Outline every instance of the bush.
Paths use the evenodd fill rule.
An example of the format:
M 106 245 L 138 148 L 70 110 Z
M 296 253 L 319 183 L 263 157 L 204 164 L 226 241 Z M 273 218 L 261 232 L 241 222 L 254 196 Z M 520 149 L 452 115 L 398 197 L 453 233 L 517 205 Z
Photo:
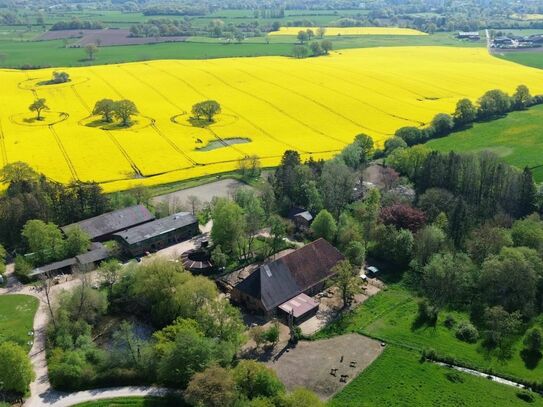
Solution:
M 422 361 L 427 360 L 436 360 L 438 359 L 438 355 L 436 350 L 432 348 L 424 348 L 421 352 L 421 359 Z
M 444 326 L 450 329 L 456 324 L 456 320 L 455 319 L 451 314 L 447 314 L 447 315 L 444 321 Z
M 460 340 L 469 343 L 475 343 L 479 337 L 479 333 L 475 326 L 468 322 L 462 321 L 459 325 L 456 331 L 455 336 Z
M 22 256 L 17 256 L 15 260 L 15 264 L 14 273 L 15 275 L 21 282 L 26 283 L 30 281 L 29 275 L 33 268 L 32 264 L 28 261 Z
M 445 375 L 448 380 L 453 383 L 462 383 L 464 382 L 464 378 L 461 375 L 461 374 L 455 371 L 449 371 L 451 372 L 447 372 Z
M 529 403 L 533 403 L 535 400 L 533 393 L 526 391 L 520 391 L 516 393 L 516 395 L 517 397 L 522 400 Z
M 437 322 L 438 314 L 438 309 L 430 304 L 427 300 L 423 300 L 418 303 L 418 310 L 417 321 L 420 323 L 425 323 L 431 326 L 435 326 Z

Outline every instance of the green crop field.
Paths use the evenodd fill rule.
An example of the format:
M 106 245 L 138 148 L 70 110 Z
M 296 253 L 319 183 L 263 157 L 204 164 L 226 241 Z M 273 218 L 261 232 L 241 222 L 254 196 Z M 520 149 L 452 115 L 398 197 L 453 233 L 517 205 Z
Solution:
M 507 52 L 497 55 L 498 57 L 514 62 L 524 65 L 533 67 L 543 69 L 543 49 L 538 51 L 533 51 L 511 52 Z
M 543 182 L 543 167 L 537 168 L 543 164 L 543 105 L 539 105 L 525 111 L 509 113 L 506 117 L 494 121 L 483 123 L 476 123 L 472 128 L 458 132 L 446 137 L 429 141 L 426 145 L 433 149 L 446 152 L 451 150 L 465 152 L 489 150 L 495 153 L 509 163 L 519 168 L 527 166 L 536 167 L 533 171 L 536 181 Z
M 33 338 L 27 334 L 32 330 L 34 316 L 38 307 L 38 299 L 34 297 L 26 295 L 2 295 L 0 298 L 0 342 L 9 341 L 15 342 L 29 350 L 28 342 Z
M 161 43 L 157 44 L 113 46 L 101 47 L 95 60 L 88 61 L 83 49 L 77 48 L 66 48 L 61 40 L 42 41 L 16 40 L 10 37 L 19 35 L 9 31 L 2 31 L 0 26 L 0 66 L 10 68 L 19 68 L 25 65 L 30 66 L 79 66 L 163 59 L 199 59 L 233 57 L 267 56 L 278 55 L 288 56 L 292 54 L 292 48 L 297 43 L 295 37 L 285 36 L 271 36 L 268 44 L 264 37 L 249 38 L 240 43 L 225 44 L 217 38 L 194 37 L 185 42 Z M 358 48 L 393 46 L 439 46 L 480 47 L 485 45 L 481 42 L 465 42 L 457 40 L 449 33 L 441 33 L 429 36 L 387 36 L 381 35 L 330 37 L 335 50 Z M 27 38 L 29 34 L 18 30 Z
M 389 345 L 378 359 L 331 400 L 328 405 L 332 407 L 357 406 L 416 406 L 420 407 L 429 406 L 451 407 L 462 406 L 520 406 L 529 404 L 516 396 L 520 390 L 493 382 L 486 379 L 462 373 L 427 362 L 423 363 L 419 361 L 419 354 L 414 352 Z M 532 393 L 534 400 L 532 406 L 543 406 L 543 399 L 538 394 Z
M 318 334 L 316 338 L 322 338 L 349 332 L 356 332 L 377 338 L 391 344 L 410 349 L 419 350 L 430 348 L 435 349 L 439 354 L 454 358 L 461 364 L 476 367 L 482 370 L 491 370 L 499 374 L 530 380 L 540 380 L 543 374 L 543 361 L 536 361 L 535 366 L 524 362 L 520 354 L 523 346 L 521 337 L 517 338 L 511 347 L 511 356 L 505 359 L 493 351 L 489 351 L 482 346 L 481 341 L 474 344 L 467 343 L 459 340 L 455 337 L 455 328 L 445 328 L 444 321 L 447 315 L 451 315 L 457 322 L 470 320 L 467 314 L 456 312 L 441 311 L 435 327 L 425 326 L 417 326 L 415 322 L 417 314 L 417 299 L 406 289 L 399 285 L 392 285 L 385 291 L 368 300 L 361 306 L 343 318 L 333 323 Z M 541 327 L 541 319 L 535 322 Z

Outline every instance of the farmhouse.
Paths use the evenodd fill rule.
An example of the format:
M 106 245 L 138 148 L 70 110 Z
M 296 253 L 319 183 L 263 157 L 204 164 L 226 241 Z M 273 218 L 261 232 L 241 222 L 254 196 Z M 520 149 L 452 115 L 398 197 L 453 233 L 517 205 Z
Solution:
M 114 234 L 113 236 L 117 242 L 119 242 L 124 252 L 129 255 L 136 257 L 151 251 L 159 250 L 163 248 L 191 238 L 199 233 L 198 222 L 193 214 L 186 212 L 181 212 L 170 216 L 142 224 Z
M 231 293 L 232 299 L 252 311 L 270 316 L 276 313 L 278 309 L 283 312 L 295 311 L 295 319 L 299 322 L 318 310 L 318 303 L 308 300 L 308 296 L 313 295 L 323 290 L 325 282 L 335 274 L 331 271 L 338 262 L 344 259 L 343 255 L 327 241 L 321 238 L 305 246 L 270 263 L 262 265 L 245 279 L 234 287 Z
M 457 34 L 457 38 L 460 39 L 479 40 L 480 40 L 480 34 L 478 31 L 470 32 L 462 32 L 462 31 Z
M 74 227 L 78 226 L 88 234 L 92 241 L 101 242 L 113 239 L 113 234 L 154 220 L 155 218 L 143 204 L 117 210 L 62 227 L 62 231 L 65 232 Z

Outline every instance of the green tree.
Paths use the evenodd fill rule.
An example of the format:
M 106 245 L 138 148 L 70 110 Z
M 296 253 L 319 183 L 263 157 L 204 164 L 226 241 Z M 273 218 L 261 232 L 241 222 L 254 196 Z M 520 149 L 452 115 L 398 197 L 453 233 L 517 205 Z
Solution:
M 249 360 L 242 360 L 233 370 L 233 375 L 235 383 L 241 394 L 250 400 L 260 397 L 274 397 L 284 393 L 284 386 L 279 379 L 273 370 L 258 362 Z
M 115 116 L 121 120 L 123 126 L 127 126 L 130 124 L 130 120 L 132 116 L 138 114 L 139 112 L 134 102 L 129 100 L 121 100 L 114 103 L 114 112 Z
M 432 119 L 431 126 L 434 135 L 439 137 L 441 136 L 448 135 L 452 130 L 454 126 L 454 122 L 452 117 L 449 114 L 439 113 Z
M 297 38 L 300 43 L 300 44 L 304 44 L 304 42 L 308 41 L 309 37 L 307 32 L 302 30 L 298 32 L 297 37 Z
M 64 244 L 64 255 L 67 257 L 73 257 L 77 255 L 82 254 L 89 250 L 91 244 L 90 235 L 77 225 L 69 229 L 65 233 L 66 238 Z
M 323 54 L 324 52 L 320 43 L 316 41 L 315 41 L 310 44 L 310 48 L 313 56 L 319 56 Z
M 511 235 L 515 246 L 522 246 L 531 248 L 536 250 L 540 253 L 543 253 L 543 223 L 540 219 L 539 215 L 534 214 L 524 219 L 515 221 L 511 230 Z
M 228 259 L 226 255 L 222 250 L 220 245 L 216 245 L 212 252 L 211 257 L 213 264 L 217 269 L 221 270 L 226 267 L 228 260 Z
M 473 103 L 468 99 L 462 99 L 457 102 L 456 109 L 453 115 L 454 122 L 456 127 L 461 127 L 469 124 L 475 121 L 477 117 L 477 110 Z
M 25 238 L 29 251 L 34 254 L 34 257 L 40 265 L 50 261 L 54 261 L 62 257 L 64 253 L 64 243 L 62 234 L 58 226 L 52 223 L 46 223 L 40 220 L 30 220 L 23 226 L 22 235 Z
M 347 244 L 344 253 L 349 262 L 355 266 L 361 267 L 365 261 L 365 252 L 366 252 L 364 243 L 357 241 L 352 241 Z
M 321 47 L 325 54 L 329 54 L 329 52 L 333 49 L 333 45 L 332 41 L 328 40 L 325 40 L 321 41 Z
M 333 160 L 325 163 L 322 172 L 320 180 L 319 189 L 323 199 L 324 207 L 337 217 L 341 212 L 352 200 L 355 183 L 355 177 L 353 172 L 345 163 L 340 160 Z
M 323 238 L 331 242 L 335 241 L 335 237 L 337 232 L 337 226 L 336 222 L 331 214 L 325 209 L 324 209 L 318 213 L 311 225 L 311 229 L 313 233 L 316 238 Z
M 357 292 L 358 288 L 359 278 L 356 272 L 351 265 L 348 260 L 342 260 L 333 267 L 332 271 L 335 275 L 334 279 L 334 283 L 338 286 L 342 300 L 343 308 L 345 308 L 349 306 L 355 293 Z
M 523 343 L 527 351 L 533 354 L 539 354 L 541 350 L 541 347 L 543 343 L 543 335 L 541 331 L 538 327 L 535 327 L 529 330 L 528 330 L 524 338 Z
M 18 345 L 12 342 L 2 342 L 0 345 L 0 384 L 2 389 L 6 391 L 13 391 L 18 393 L 25 394 L 29 391 L 29 385 L 35 376 L 28 356 L 24 349 Z
M 36 117 L 37 120 L 43 120 L 43 118 L 41 115 L 43 111 L 48 110 L 49 110 L 49 108 L 46 104 L 46 99 L 44 98 L 38 98 L 29 106 L 29 110 L 35 112 L 36 112 L 37 116 Z
M 190 381 L 184 393 L 185 400 L 191 405 L 197 407 L 232 407 L 237 399 L 237 394 L 234 380 L 230 371 L 218 366 L 211 366 L 203 371 L 194 375 Z
M 523 85 L 519 85 L 516 89 L 515 93 L 513 94 L 512 99 L 513 107 L 518 110 L 522 110 L 530 106 L 533 102 L 533 98 L 527 86 Z
M 84 50 L 88 58 L 88 60 L 92 60 L 91 61 L 95 59 L 96 55 L 99 51 L 99 49 L 97 45 L 93 44 L 89 44 L 84 47 Z
M 193 105 L 192 109 L 192 113 L 195 118 L 200 120 L 203 116 L 208 123 L 214 123 L 214 118 L 217 114 L 221 113 L 221 105 L 217 101 L 213 100 L 205 100 L 207 101 L 200 102 Z
M 316 34 L 317 36 L 322 39 L 324 36 L 326 32 L 326 28 L 324 27 L 319 27 L 318 29 L 317 27 Z
M 241 244 L 241 242 L 244 237 L 246 227 L 245 220 L 242 208 L 237 204 L 226 199 L 218 199 L 214 206 L 212 213 L 213 223 L 211 233 L 211 237 L 214 243 L 221 246 L 225 253 L 229 254 L 233 254 Z
M 345 211 L 341 213 L 338 224 L 337 239 L 338 244 L 341 249 L 345 249 L 350 242 L 356 241 L 361 242 L 362 240 L 362 231 L 360 225 L 350 214 Z
M 441 229 L 436 226 L 429 225 L 421 229 L 416 233 L 414 241 L 414 247 L 413 254 L 418 266 L 421 267 L 425 266 L 433 255 L 440 252 L 445 248 L 446 238 L 445 234 Z
M 483 118 L 489 118 L 506 113 L 510 110 L 511 106 L 511 98 L 504 92 L 500 90 L 497 89 L 486 92 L 479 100 L 479 108 L 478 115 Z
M 302 45 L 295 45 L 292 50 L 292 55 L 296 58 L 301 59 L 307 57 L 309 53 L 309 49 L 306 46 Z
M 342 151 L 340 155 L 346 165 L 353 169 L 357 169 L 365 167 L 371 159 L 374 153 L 374 143 L 372 138 L 365 134 L 358 134 L 352 143 L 346 146 Z
M 494 306 L 485 310 L 484 317 L 484 321 L 486 330 L 484 334 L 487 345 L 492 346 L 497 346 L 503 350 L 507 349 L 513 336 L 517 333 L 521 325 L 521 318 L 519 312 L 509 313 L 500 306 Z
M 402 127 L 395 132 L 395 136 L 400 138 L 404 140 L 408 146 L 412 146 L 416 144 L 419 144 L 426 140 L 426 135 L 423 130 L 417 127 Z
M 498 254 L 503 247 L 508 247 L 513 245 L 513 242 L 510 230 L 486 224 L 474 230 L 470 233 L 470 236 L 466 243 L 466 247 L 469 255 L 477 264 L 481 265 L 489 256 Z
M 304 388 L 297 388 L 292 392 L 288 394 L 285 398 L 284 407 L 302 407 L 300 406 L 309 407 L 324 407 L 325 404 L 322 402 L 316 394 L 309 390 Z
M 386 140 L 384 145 L 385 149 L 385 154 L 388 155 L 392 153 L 395 150 L 399 148 L 407 148 L 407 144 L 402 138 L 394 136 Z
M 108 123 L 112 122 L 115 111 L 115 102 L 110 99 L 102 99 L 97 101 L 94 107 L 93 111 L 93 115 L 101 115 L 103 121 Z

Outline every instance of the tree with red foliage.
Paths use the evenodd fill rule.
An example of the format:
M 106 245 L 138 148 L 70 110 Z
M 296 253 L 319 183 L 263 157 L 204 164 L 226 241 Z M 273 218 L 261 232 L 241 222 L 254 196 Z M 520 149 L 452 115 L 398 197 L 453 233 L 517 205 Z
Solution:
M 396 204 L 382 209 L 380 213 L 380 218 L 385 225 L 393 225 L 398 228 L 406 229 L 415 232 L 424 226 L 426 221 L 426 217 L 423 211 L 404 204 Z

